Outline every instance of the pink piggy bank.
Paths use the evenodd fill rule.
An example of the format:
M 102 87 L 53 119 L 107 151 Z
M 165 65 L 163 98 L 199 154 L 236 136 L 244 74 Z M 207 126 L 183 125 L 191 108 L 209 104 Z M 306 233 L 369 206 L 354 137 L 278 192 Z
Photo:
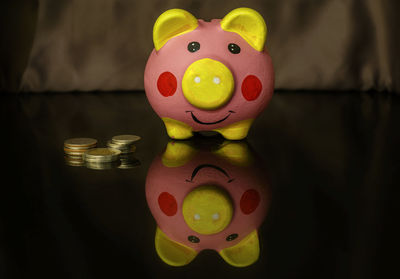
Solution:
M 228 264 L 238 267 L 243 267 L 251 265 L 258 259 L 260 251 L 258 235 L 258 229 L 266 216 L 270 201 L 270 194 L 269 187 L 265 174 L 245 143 L 241 142 L 225 142 L 217 148 L 199 148 L 188 142 L 173 142 L 168 143 L 164 153 L 153 160 L 148 172 L 145 185 L 147 203 L 158 225 L 155 234 L 155 248 L 160 258 L 166 263 L 173 266 L 182 266 L 191 262 L 199 252 L 205 249 L 215 249 Z
M 238 140 L 245 138 L 253 121 L 267 105 L 273 93 L 274 79 L 273 68 L 270 56 L 265 48 L 267 30 L 265 22 L 259 13 L 249 8 L 239 8 L 230 12 L 221 20 L 215 19 L 210 22 L 198 20 L 189 12 L 179 9 L 171 9 L 161 14 L 154 25 L 153 38 L 155 48 L 148 59 L 144 75 L 144 84 L 147 97 L 152 107 L 164 122 L 169 136 L 174 139 L 186 139 L 193 136 L 193 132 L 208 131 L 215 131 L 221 134 L 225 139 Z

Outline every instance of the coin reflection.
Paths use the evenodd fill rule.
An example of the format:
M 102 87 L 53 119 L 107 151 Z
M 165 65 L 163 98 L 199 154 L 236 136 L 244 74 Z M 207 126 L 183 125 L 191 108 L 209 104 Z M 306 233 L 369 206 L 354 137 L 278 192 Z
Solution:
M 269 185 L 265 170 L 260 161 L 246 142 L 238 141 L 226 141 L 218 143 L 202 139 L 190 141 L 170 141 L 167 145 L 165 151 L 154 159 L 149 169 L 146 180 L 146 197 L 148 205 L 157 224 L 155 235 L 155 246 L 157 254 L 166 263 L 172 266 L 183 266 L 191 262 L 203 249 L 214 249 L 230 266 L 243 267 L 251 265 L 259 259 L 260 249 L 258 229 L 265 218 L 270 204 L 270 194 Z
M 121 154 L 120 157 L 120 164 L 118 167 L 118 168 L 123 169 L 129 169 L 134 168 L 140 166 L 140 161 L 137 159 L 132 155 L 134 153 L 129 153 L 125 154 Z
M 77 167 L 84 166 L 85 164 L 83 159 L 82 156 L 78 156 L 66 155 L 64 157 L 66 165 Z

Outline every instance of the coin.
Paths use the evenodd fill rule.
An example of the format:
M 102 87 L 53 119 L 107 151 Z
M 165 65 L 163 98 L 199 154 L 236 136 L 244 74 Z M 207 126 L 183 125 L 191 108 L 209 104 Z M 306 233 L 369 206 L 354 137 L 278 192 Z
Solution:
M 92 138 L 72 138 L 64 141 L 64 146 L 71 149 L 76 149 L 76 148 L 80 149 L 84 149 L 96 146 L 97 144 L 97 140 Z
M 115 168 L 119 166 L 119 162 L 118 161 L 108 162 L 94 162 L 86 161 L 85 164 L 86 167 L 90 169 L 99 170 L 104 170 L 111 169 Z
M 139 136 L 135 135 L 118 135 L 111 138 L 114 143 L 127 144 L 131 144 L 141 139 Z
M 96 162 L 110 162 L 118 160 L 121 153 L 121 151 L 116 149 L 110 148 L 93 148 L 85 152 L 83 156 L 85 161 Z
M 117 149 L 121 151 L 123 153 L 131 153 L 135 151 L 137 147 L 132 144 L 124 144 L 116 143 L 111 140 L 107 142 L 107 146 L 111 148 Z

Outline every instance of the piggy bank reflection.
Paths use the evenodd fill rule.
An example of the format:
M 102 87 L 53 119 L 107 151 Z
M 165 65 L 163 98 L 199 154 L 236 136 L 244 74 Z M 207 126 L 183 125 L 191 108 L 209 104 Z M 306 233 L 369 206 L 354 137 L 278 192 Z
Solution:
M 247 8 L 238 8 L 228 13 L 222 20 L 214 19 L 208 22 L 196 18 L 187 11 L 179 9 L 170 9 L 159 16 L 154 25 L 153 34 L 154 49 L 149 57 L 144 74 L 144 84 L 147 98 L 155 111 L 164 122 L 169 136 L 174 139 L 187 139 L 193 136 L 193 132 L 208 131 L 216 131 L 228 140 L 239 140 L 245 138 L 254 120 L 268 104 L 273 94 L 274 76 L 271 57 L 265 47 L 267 28 L 264 20 L 260 14 L 254 10 Z
M 149 169 L 146 180 L 146 197 L 148 205 L 157 224 L 155 236 L 155 248 L 160 258 L 166 263 L 172 266 L 182 266 L 190 263 L 203 249 L 211 249 L 217 251 L 228 264 L 238 267 L 243 267 L 251 265 L 258 259 L 260 251 L 258 229 L 265 217 L 269 206 L 270 194 L 268 181 L 259 161 L 246 143 L 226 141 L 220 144 L 199 144 L 192 141 L 172 141 L 167 144 L 165 151 L 154 159 Z

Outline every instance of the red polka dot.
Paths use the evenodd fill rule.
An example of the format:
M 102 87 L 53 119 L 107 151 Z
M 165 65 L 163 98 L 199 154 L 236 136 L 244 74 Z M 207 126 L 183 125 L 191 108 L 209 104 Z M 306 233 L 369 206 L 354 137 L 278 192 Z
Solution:
M 168 216 L 172 216 L 176 214 L 177 210 L 177 203 L 175 197 L 170 194 L 166 192 L 164 192 L 160 194 L 158 198 L 158 203 L 163 213 Z
M 175 76 L 170 72 L 163 72 L 159 77 L 157 83 L 157 87 L 160 93 L 165 97 L 171 96 L 176 92 L 177 86 L 177 80 Z
M 247 215 L 248 214 L 252 213 L 258 206 L 260 201 L 260 197 L 258 192 L 256 190 L 252 189 L 248 190 L 242 195 L 240 202 L 240 207 L 242 212 Z
M 244 97 L 247 101 L 252 101 L 257 99 L 260 94 L 262 90 L 262 86 L 261 82 L 256 76 L 252 75 L 248 75 L 244 80 L 241 87 L 242 93 Z

